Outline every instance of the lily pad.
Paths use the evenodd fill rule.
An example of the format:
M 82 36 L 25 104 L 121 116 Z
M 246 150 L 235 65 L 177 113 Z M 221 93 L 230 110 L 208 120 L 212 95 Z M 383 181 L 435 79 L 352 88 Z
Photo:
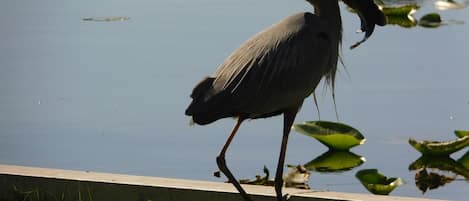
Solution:
M 442 22 L 440 15 L 437 13 L 430 13 L 421 17 L 419 21 L 419 25 L 423 27 L 432 28 L 434 28 L 439 26 L 443 23 Z
M 457 137 L 462 138 L 465 136 L 469 136 L 469 130 L 455 130 L 454 132 Z
M 412 14 L 416 12 L 420 7 L 416 4 L 408 4 L 410 5 L 394 6 L 390 6 L 382 7 L 381 9 L 385 16 L 407 16 Z
M 294 130 L 305 135 L 313 137 L 326 146 L 330 149 L 335 150 L 348 150 L 353 147 L 364 143 L 365 139 L 363 135 L 356 129 L 348 125 L 340 123 L 335 122 L 323 121 L 311 121 L 293 125 Z
M 413 146 L 413 147 L 424 155 L 431 155 L 444 156 L 449 155 L 466 147 L 469 146 L 469 136 L 464 136 L 463 138 L 459 138 L 455 140 L 449 141 L 442 141 L 444 142 L 436 141 L 417 141 L 413 139 L 409 139 L 409 144 Z
M 469 151 L 467 151 L 462 157 L 457 160 L 457 162 L 463 166 L 469 171 Z M 469 180 L 469 177 L 466 178 Z
M 347 171 L 359 166 L 365 162 L 365 158 L 348 151 L 337 151 L 329 150 L 320 156 L 316 158 L 304 165 L 305 168 L 312 171 L 327 173 L 330 172 L 340 172 Z
M 412 14 L 416 12 L 420 7 L 416 4 L 407 4 L 409 5 L 393 6 L 385 6 L 381 7 L 381 10 L 384 14 L 386 18 L 387 22 L 387 24 L 392 24 L 407 28 L 413 27 L 417 25 L 417 20 L 413 16 Z
M 357 172 L 355 176 L 356 176 L 367 190 L 374 194 L 383 195 L 387 195 L 392 192 L 395 188 L 405 183 L 403 181 L 401 178 L 389 178 L 378 172 L 377 169 L 365 169 Z
M 386 15 L 388 24 L 395 25 L 397 25 L 401 27 L 408 28 L 415 27 L 418 23 L 414 16 L 387 16 Z

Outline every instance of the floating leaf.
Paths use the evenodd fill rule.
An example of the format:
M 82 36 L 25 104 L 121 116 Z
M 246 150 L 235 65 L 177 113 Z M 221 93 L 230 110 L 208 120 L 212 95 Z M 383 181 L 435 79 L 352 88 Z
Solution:
M 364 143 L 365 139 L 363 135 L 356 129 L 352 127 L 345 124 L 335 122 L 323 121 L 311 121 L 303 123 L 293 125 L 294 130 L 305 135 L 313 137 L 331 149 L 336 150 L 348 150 L 353 147 Z
M 376 170 L 378 169 L 364 169 L 364 170 L 357 171 L 356 176 L 367 190 L 374 194 L 383 195 L 387 195 L 391 192 L 397 187 L 405 183 L 403 181 L 401 178 L 389 178 L 381 174 Z
M 398 25 L 402 27 L 408 28 L 416 26 L 418 24 L 416 18 L 412 16 L 387 16 L 387 23 L 390 24 Z
M 469 171 L 469 151 L 468 151 L 460 158 L 459 158 L 457 162 L 463 166 L 464 166 L 465 169 Z M 465 177 L 468 179 L 469 179 L 469 177 Z
M 417 141 L 413 139 L 409 139 L 409 144 L 413 146 L 414 148 L 420 152 L 425 155 L 449 155 L 466 147 L 469 146 L 469 136 L 464 136 L 466 137 L 456 139 L 456 140 L 440 142 L 438 141 Z
M 387 24 L 393 24 L 408 28 L 413 27 L 417 25 L 417 20 L 411 15 L 414 13 L 420 8 L 417 4 L 408 4 L 410 5 L 394 6 L 387 6 L 381 7 L 381 9 L 385 16 L 386 16 Z
M 469 130 L 455 130 L 454 132 L 457 137 L 462 138 L 465 136 L 469 136 Z
M 425 27 L 430 28 L 434 28 L 439 26 L 443 23 L 442 22 L 440 15 L 437 13 L 430 13 L 421 17 L 419 21 L 419 25 Z
M 87 21 L 102 22 L 106 22 L 121 21 L 125 21 L 130 19 L 130 17 L 110 16 L 112 17 L 94 17 L 82 18 L 83 21 Z
M 416 4 L 410 4 L 408 5 L 399 6 L 395 6 L 389 7 L 390 6 L 382 7 L 381 10 L 385 16 L 407 16 L 412 14 L 416 12 L 420 7 Z
M 320 156 L 316 158 L 304 165 L 306 169 L 319 172 L 338 172 L 347 171 L 359 166 L 365 162 L 365 158 L 348 151 L 337 151 L 329 150 Z

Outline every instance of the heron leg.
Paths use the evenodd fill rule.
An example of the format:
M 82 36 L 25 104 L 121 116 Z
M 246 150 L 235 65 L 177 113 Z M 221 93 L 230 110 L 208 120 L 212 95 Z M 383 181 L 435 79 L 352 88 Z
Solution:
M 252 201 L 252 200 L 233 175 L 226 165 L 225 154 L 230 144 L 241 124 L 244 119 L 244 118 L 239 117 L 234 128 L 233 129 L 230 135 L 222 149 L 218 157 L 216 158 L 217 164 L 221 172 L 223 172 L 228 179 L 235 187 L 238 190 L 245 201 Z
M 278 201 L 284 201 L 285 199 L 282 194 L 283 180 L 283 173 L 287 144 L 290 131 L 298 110 L 298 108 L 294 108 L 284 112 L 284 123 L 283 134 L 280 153 L 277 168 L 275 179 L 275 189 Z

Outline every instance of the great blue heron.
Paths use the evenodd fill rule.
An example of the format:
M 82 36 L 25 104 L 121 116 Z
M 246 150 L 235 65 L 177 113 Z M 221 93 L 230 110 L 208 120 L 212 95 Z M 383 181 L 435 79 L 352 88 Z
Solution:
M 201 125 L 205 125 L 225 117 L 236 117 L 237 121 L 227 141 L 216 159 L 219 168 L 240 193 L 245 200 L 251 200 L 245 191 L 227 167 L 225 159 L 225 154 L 243 120 L 250 119 L 264 118 L 284 114 L 284 124 L 281 148 L 275 179 L 275 189 L 278 200 L 283 200 L 282 190 L 283 182 L 283 170 L 289 132 L 297 113 L 305 98 L 313 92 L 320 81 L 324 77 L 334 90 L 334 83 L 337 66 L 342 35 L 342 26 L 338 0 L 307 0 L 314 8 L 314 14 L 307 12 L 303 12 L 290 16 L 265 30 L 260 32 L 247 41 L 231 54 L 218 69 L 214 76 L 206 78 L 196 85 L 191 94 L 193 100 L 184 113 L 192 118 L 193 122 Z M 365 32 L 365 36 L 363 40 L 352 46 L 352 48 L 357 46 L 368 38 L 374 30 L 375 24 L 384 26 L 385 20 L 384 16 L 372 0 L 342 0 L 356 10 L 361 20 L 361 30 Z

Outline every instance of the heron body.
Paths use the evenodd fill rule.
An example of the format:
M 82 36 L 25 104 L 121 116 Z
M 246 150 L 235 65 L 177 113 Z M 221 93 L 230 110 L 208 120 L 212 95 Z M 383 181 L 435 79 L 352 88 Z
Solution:
M 244 43 L 229 56 L 219 67 L 215 74 L 204 79 L 195 86 L 191 95 L 192 101 L 185 113 L 197 124 L 204 125 L 226 117 L 238 117 L 237 123 L 217 159 L 217 163 L 220 169 L 240 192 L 245 200 L 251 200 L 247 194 L 226 166 L 225 154 L 241 123 L 246 119 L 264 118 L 284 114 L 284 125 L 282 142 L 275 182 L 275 189 L 279 200 L 283 199 L 281 191 L 283 183 L 282 176 L 289 131 L 296 115 L 304 100 L 313 92 L 323 77 L 333 88 L 342 35 L 342 26 L 338 0 L 306 0 L 314 6 L 314 14 L 307 12 L 298 13 L 288 17 L 255 35 Z M 362 29 L 366 29 L 367 35 L 363 41 L 370 35 L 376 23 L 369 24 L 370 20 L 362 17 L 367 15 L 361 15 L 362 23 Z M 373 8 L 377 9 L 372 0 L 357 0 L 356 5 L 362 5 L 361 1 L 370 1 Z M 355 0 L 346 0 L 345 2 L 355 2 Z
M 204 125 L 225 117 L 261 118 L 281 114 L 284 109 L 294 107 L 299 107 L 305 98 L 311 94 L 323 76 L 326 75 L 333 79 L 337 63 L 341 31 L 341 22 L 339 8 L 336 1 L 323 1 L 335 7 L 325 11 L 320 16 L 309 13 L 300 13 L 290 16 L 276 24 L 257 34 L 243 44 L 229 56 L 219 68 L 213 77 L 208 77 L 196 86 L 192 95 L 193 101 L 185 113 L 191 115 L 195 123 Z

